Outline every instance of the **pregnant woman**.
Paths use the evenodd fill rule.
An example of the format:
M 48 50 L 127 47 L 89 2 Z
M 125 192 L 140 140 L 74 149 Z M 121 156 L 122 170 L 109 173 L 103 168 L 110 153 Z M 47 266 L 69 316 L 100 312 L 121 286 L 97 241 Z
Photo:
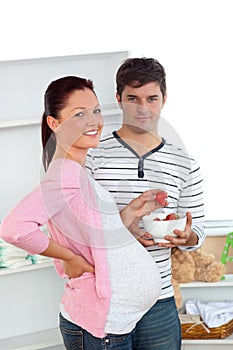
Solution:
M 40 184 L 19 203 L 4 219 L 1 225 L 1 238 L 31 254 L 39 254 L 54 258 L 55 267 L 60 276 L 67 279 L 60 307 L 60 329 L 67 350 L 83 349 L 88 350 L 132 350 L 134 346 L 134 327 L 144 314 L 155 304 L 160 293 L 161 283 L 157 266 L 150 255 L 129 230 L 136 232 L 138 220 L 145 215 L 167 203 L 156 202 L 156 195 L 162 192 L 157 190 L 147 191 L 132 201 L 119 213 L 112 196 L 95 181 L 85 170 L 85 160 L 88 149 L 98 146 L 103 124 L 100 106 L 91 81 L 73 76 L 67 76 L 51 82 L 44 95 L 44 112 L 42 120 L 43 161 L 46 173 Z M 48 225 L 49 236 L 45 235 L 39 227 Z

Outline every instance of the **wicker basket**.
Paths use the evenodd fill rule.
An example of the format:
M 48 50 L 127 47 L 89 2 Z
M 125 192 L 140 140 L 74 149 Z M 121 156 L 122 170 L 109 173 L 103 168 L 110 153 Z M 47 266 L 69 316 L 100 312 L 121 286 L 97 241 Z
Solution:
M 182 334 L 182 339 L 221 339 L 225 338 L 231 334 L 233 333 L 233 320 L 232 320 L 225 324 L 221 326 L 212 328 L 208 328 L 201 320 L 199 315 L 195 317 L 191 317 L 188 314 L 186 318 L 185 316 L 187 315 L 180 315 Z

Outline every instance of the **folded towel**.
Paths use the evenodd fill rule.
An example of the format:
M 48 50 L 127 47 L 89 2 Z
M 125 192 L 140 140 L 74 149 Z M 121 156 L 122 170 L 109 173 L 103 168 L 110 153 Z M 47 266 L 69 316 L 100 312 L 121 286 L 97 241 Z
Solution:
M 53 260 L 51 258 L 39 255 L 30 255 L 25 251 L 10 244 L 1 239 L 0 240 L 0 268 L 19 268 L 24 266 L 28 266 L 28 265 L 41 263 L 45 261 L 49 261 Z
M 44 262 L 48 261 L 52 261 L 52 258 L 40 255 L 32 255 L 31 258 L 33 264 L 41 263 Z
M 2 240 L 0 240 L 0 268 L 19 268 L 25 266 L 31 265 L 32 261 L 30 257 L 27 252 L 8 243 Z
M 200 314 L 203 320 L 207 326 L 211 328 L 216 327 L 222 326 L 223 324 L 227 323 L 233 319 L 233 303 L 232 301 L 220 302 L 211 302 L 203 303 L 197 300 L 191 300 L 186 302 L 185 306 L 186 310 L 186 313 L 192 315 Z

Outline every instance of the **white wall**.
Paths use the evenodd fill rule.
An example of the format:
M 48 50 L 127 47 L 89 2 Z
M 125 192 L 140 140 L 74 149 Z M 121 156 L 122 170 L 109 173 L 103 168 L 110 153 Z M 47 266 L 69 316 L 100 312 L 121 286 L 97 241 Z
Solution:
M 216 0 L 167 0 L 129 1 L 119 0 L 113 3 L 106 0 L 91 2 L 69 0 L 65 2 L 52 0 L 34 2 L 24 0 L 20 1 L 5 1 L 4 8 L 1 8 L 2 18 L 0 25 L 2 36 L 0 59 L 7 59 L 64 55 L 86 53 L 130 50 L 132 56 L 152 56 L 160 60 L 167 72 L 168 99 L 162 115 L 175 129 L 181 137 L 188 151 L 199 160 L 205 180 L 206 219 L 232 219 L 231 199 L 233 195 L 233 188 L 231 184 L 231 141 L 233 125 L 232 106 L 233 53 L 231 47 L 233 28 L 231 0 L 224 0 L 220 2 Z
M 40 129 L 36 126 L 32 126 L 30 127 L 25 127 L 4 129 L 0 129 L 0 165 L 1 163 L 0 182 L 0 220 L 26 193 L 33 189 L 35 185 L 39 182 L 40 176 L 41 157 L 40 148 L 41 141 L 40 140 Z

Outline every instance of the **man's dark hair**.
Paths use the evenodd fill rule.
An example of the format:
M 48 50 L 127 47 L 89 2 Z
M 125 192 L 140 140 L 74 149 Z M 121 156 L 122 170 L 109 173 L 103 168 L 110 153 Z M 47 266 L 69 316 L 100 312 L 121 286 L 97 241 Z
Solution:
M 119 68 L 116 75 L 117 93 L 121 97 L 123 91 L 126 85 L 133 87 L 140 87 L 146 84 L 151 82 L 155 82 L 159 84 L 159 86 L 164 98 L 166 94 L 166 76 L 165 71 L 163 67 L 156 59 L 150 58 L 127 58 L 124 62 Z

